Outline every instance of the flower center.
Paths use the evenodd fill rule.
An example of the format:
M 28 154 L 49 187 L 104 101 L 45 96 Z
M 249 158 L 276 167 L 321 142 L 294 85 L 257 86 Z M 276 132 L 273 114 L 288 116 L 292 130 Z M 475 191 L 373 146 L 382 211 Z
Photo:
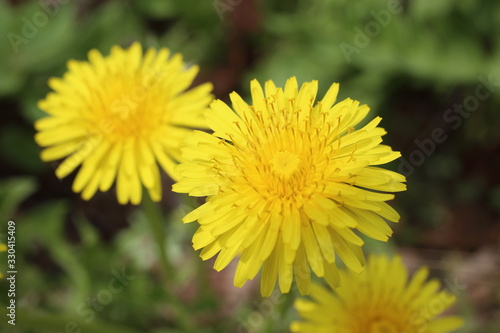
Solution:
M 378 319 L 380 320 L 377 320 L 371 324 L 369 329 L 369 333 L 399 333 L 399 331 L 397 327 L 390 321 L 382 319 Z
M 274 154 L 271 160 L 271 170 L 277 175 L 287 177 L 291 175 L 296 172 L 299 168 L 300 161 L 301 161 L 299 157 L 292 153 L 285 150 L 286 151 L 280 151 Z
M 130 137 L 138 138 L 148 136 L 161 124 L 162 107 L 157 104 L 161 97 L 153 87 L 145 86 L 142 77 L 136 78 L 126 78 L 118 76 L 113 78 L 113 85 L 109 85 L 102 93 L 102 97 L 93 103 L 102 111 L 98 112 L 97 127 L 111 140 L 123 140 Z

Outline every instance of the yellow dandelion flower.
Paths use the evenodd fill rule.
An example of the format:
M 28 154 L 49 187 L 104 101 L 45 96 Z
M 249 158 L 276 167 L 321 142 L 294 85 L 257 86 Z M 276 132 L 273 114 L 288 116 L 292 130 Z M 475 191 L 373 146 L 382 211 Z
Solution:
M 359 274 L 344 270 L 340 272 L 344 283 L 332 292 L 317 284 L 312 285 L 310 299 L 299 299 L 295 301 L 295 306 L 303 321 L 291 323 L 291 331 L 303 333 L 421 333 L 442 333 L 451 332 L 463 325 L 463 320 L 457 316 L 447 316 L 436 318 L 456 301 L 456 297 L 447 291 L 439 291 L 440 283 L 434 279 L 427 282 L 428 268 L 420 268 L 411 279 L 408 279 L 408 273 L 399 256 L 389 259 L 384 256 L 371 256 L 364 272 Z
M 98 191 L 108 191 L 115 181 L 118 201 L 122 204 L 129 202 L 140 204 L 142 193 L 142 184 L 146 187 L 152 200 L 157 201 L 161 199 L 161 189 L 159 164 L 172 178 L 176 178 L 174 167 L 181 159 L 180 144 L 193 127 L 207 128 L 201 114 L 212 99 L 211 93 L 212 85 L 207 83 L 187 91 L 199 69 L 195 66 L 186 66 L 180 54 L 170 55 L 169 49 L 163 48 L 158 51 L 150 47 L 144 55 L 140 43 L 135 43 L 128 49 L 113 47 L 109 56 L 103 57 L 96 49 L 88 53 L 89 62 L 69 60 L 68 70 L 62 78 L 50 78 L 49 85 L 54 91 L 37 105 L 50 116 L 37 120 L 35 127 L 38 131 L 35 137 L 36 143 L 45 148 L 40 155 L 43 161 L 53 161 L 66 157 L 56 170 L 57 177 L 64 178 L 81 165 L 73 184 L 73 190 L 81 193 L 83 199 L 88 200 Z
M 295 77 L 287 81 L 284 89 L 276 87 L 272 81 L 266 82 L 264 91 L 256 80 L 251 81 L 252 106 L 245 103 L 239 95 L 233 92 L 230 97 L 234 111 L 220 100 L 214 101 L 206 114 L 207 123 L 215 132 L 211 135 L 197 130 L 187 143 L 182 152 L 188 161 L 177 166 L 180 178 L 172 190 L 196 196 L 208 196 L 207 202 L 186 216 L 184 222 L 198 221 L 200 226 L 193 238 L 194 249 L 204 248 L 200 256 L 205 260 L 218 254 L 214 269 L 221 270 L 237 256 L 241 254 L 234 279 L 235 286 L 241 287 L 249 279 L 253 279 L 262 267 L 261 292 L 264 296 L 270 295 L 278 278 L 281 292 L 288 292 L 294 276 L 301 293 L 308 294 L 310 285 L 310 268 L 318 277 L 324 277 L 333 287 L 339 283 L 336 259 L 336 253 L 349 268 L 357 272 L 363 271 L 364 258 L 361 248 L 363 241 L 353 230 L 357 230 L 375 239 L 386 241 L 393 232 L 383 218 L 396 222 L 400 215 L 385 202 L 394 196 L 384 192 L 405 190 L 404 176 L 378 167 L 401 156 L 389 147 L 380 144 L 385 131 L 377 126 L 381 119 L 377 117 L 359 130 L 353 129 L 368 113 L 369 107 L 351 99 L 335 104 L 339 85 L 333 84 L 323 99 L 315 104 L 318 82 L 314 81 L 306 83 L 299 89 Z
M 0 252 L 6 252 L 7 250 L 7 246 L 5 244 L 1 243 L 0 244 Z M 0 278 L 3 278 L 3 275 L 0 271 Z

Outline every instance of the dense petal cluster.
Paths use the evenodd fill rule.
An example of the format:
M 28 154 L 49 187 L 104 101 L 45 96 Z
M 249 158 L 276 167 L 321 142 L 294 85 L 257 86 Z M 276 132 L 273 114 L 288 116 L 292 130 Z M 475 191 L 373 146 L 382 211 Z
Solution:
M 410 280 L 408 271 L 401 261 L 400 256 L 389 259 L 384 256 L 371 256 L 364 272 L 359 274 L 344 270 L 340 272 L 343 282 L 341 286 L 332 291 L 314 283 L 311 289 L 310 299 L 299 299 L 295 301 L 295 306 L 303 321 L 292 322 L 291 331 L 301 333 L 444 333 L 453 331 L 463 324 L 463 320 L 456 316 L 447 316 L 436 318 L 456 301 L 456 297 L 447 291 L 439 291 L 440 283 L 435 280 L 426 281 L 428 274 L 428 269 L 420 268 Z
M 315 103 L 318 85 L 317 81 L 304 83 L 300 90 L 295 78 L 290 78 L 282 90 L 271 81 L 266 82 L 264 90 L 256 80 L 251 81 L 252 104 L 248 105 L 237 93 L 230 94 L 232 109 L 220 100 L 214 101 L 205 116 L 213 134 L 196 131 L 183 149 L 183 157 L 190 161 L 178 165 L 180 179 L 172 190 L 196 196 L 208 196 L 207 202 L 186 216 L 184 222 L 198 221 L 200 226 L 193 238 L 194 249 L 202 249 L 201 257 L 205 260 L 218 254 L 214 268 L 219 271 L 240 254 L 234 284 L 241 287 L 248 279 L 253 279 L 262 267 L 261 291 L 263 295 L 270 295 L 278 278 L 281 291 L 288 292 L 294 276 L 301 293 L 309 293 L 311 269 L 318 277 L 325 277 L 331 286 L 338 285 L 339 277 L 336 265 L 336 254 L 350 268 L 358 273 L 363 270 L 364 258 L 361 248 L 363 241 L 354 230 L 381 241 L 386 241 L 393 232 L 383 218 L 397 223 L 400 215 L 385 202 L 395 196 L 385 192 L 402 191 L 406 189 L 403 175 L 377 167 L 400 157 L 389 146 L 381 145 L 384 129 L 377 127 L 381 119 L 378 117 L 359 129 L 354 129 L 369 113 L 369 107 L 349 98 L 336 104 L 339 85 L 334 83 L 321 101 Z
M 175 178 L 174 166 L 181 160 L 180 145 L 192 128 L 206 128 L 202 115 L 203 111 L 212 99 L 210 92 L 212 88 L 211 84 L 204 84 L 187 91 L 198 71 L 198 66 L 186 66 L 180 54 L 171 55 L 168 49 L 164 48 L 158 51 L 152 48 L 143 55 L 141 44 L 135 43 L 126 51 L 118 46 L 112 47 L 110 56 L 104 57 L 96 50 L 89 51 L 88 62 L 68 61 L 68 70 L 62 78 L 50 78 L 49 85 L 54 91 L 48 94 L 45 99 L 39 102 L 39 107 L 50 116 L 38 120 L 35 125 L 38 132 L 35 137 L 36 143 L 45 148 L 40 155 L 43 161 L 52 161 L 65 158 L 56 170 L 57 177 L 64 178 L 81 165 L 73 185 L 73 191 L 82 193 L 82 197 L 88 201 L 98 190 L 107 192 L 116 181 L 117 200 L 123 204 L 130 202 L 137 204 L 141 201 L 142 185 L 146 187 L 152 199 L 158 201 L 161 197 L 160 165 L 171 177 Z

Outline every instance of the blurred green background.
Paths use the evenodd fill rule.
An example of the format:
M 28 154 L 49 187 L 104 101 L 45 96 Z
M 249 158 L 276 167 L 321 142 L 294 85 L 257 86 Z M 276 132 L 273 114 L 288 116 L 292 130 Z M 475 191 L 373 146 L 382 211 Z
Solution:
M 8 285 L 5 279 L 0 282 L 0 332 L 155 332 L 287 332 L 290 321 L 297 317 L 291 305 L 296 294 L 261 299 L 255 282 L 238 289 L 232 286 L 232 266 L 219 274 L 211 269 L 213 262 L 201 262 L 189 241 L 197 225 L 182 225 L 180 218 L 200 202 L 167 192 L 159 207 L 146 202 L 140 207 L 117 205 L 114 192 L 100 193 L 87 203 L 71 190 L 72 176 L 60 182 L 54 175 L 55 164 L 42 163 L 34 140 L 33 121 L 44 115 L 35 104 L 48 93 L 47 78 L 64 74 L 67 59 L 85 60 L 87 52 L 94 47 L 106 55 L 115 44 L 125 47 L 138 39 L 144 46 L 165 47 L 183 54 L 185 60 L 202 66 L 196 82 L 213 81 L 215 96 L 224 100 L 233 89 L 248 98 L 249 79 L 273 80 L 281 86 L 289 76 L 297 76 L 299 82 L 319 79 L 320 97 L 333 82 L 341 82 L 340 98 L 351 97 L 371 106 L 373 116 L 380 115 L 388 132 L 384 140 L 404 157 L 388 166 L 408 176 L 408 191 L 397 195 L 394 205 L 403 217 L 388 245 L 369 241 L 365 251 L 400 252 L 411 270 L 425 264 L 449 286 L 459 284 L 457 311 L 465 317 L 466 325 L 458 332 L 499 333 L 500 321 L 500 2 L 493 0 L 416 0 L 399 2 L 376 0 L 321 0 L 313 1 L 242 0 L 176 1 L 152 0 L 130 1 L 98 0 L 0 1 L 0 223 L 0 241 L 6 241 L 8 220 L 16 221 L 17 281 L 17 326 L 7 325 L 5 313 Z M 6 272 L 6 253 L 0 254 L 0 270 Z M 164 174 L 164 189 L 170 188 L 172 182 Z

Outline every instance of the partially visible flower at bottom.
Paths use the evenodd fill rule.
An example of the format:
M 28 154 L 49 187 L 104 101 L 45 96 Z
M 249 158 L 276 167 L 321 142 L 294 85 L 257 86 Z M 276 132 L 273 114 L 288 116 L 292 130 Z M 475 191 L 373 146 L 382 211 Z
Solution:
M 1 243 L 0 244 L 0 252 L 6 252 L 7 250 L 7 246 L 5 244 Z M 0 279 L 3 278 L 3 275 L 0 271 Z
M 435 318 L 456 301 L 456 297 L 447 291 L 439 291 L 440 283 L 434 279 L 426 281 L 429 272 L 427 268 L 420 268 L 411 279 L 408 279 L 408 271 L 402 262 L 399 256 L 389 259 L 384 256 L 378 256 L 372 255 L 363 273 L 359 274 L 351 271 L 344 270 L 340 272 L 343 284 L 332 292 L 317 284 L 313 284 L 311 288 L 310 299 L 302 298 L 295 301 L 295 306 L 303 321 L 293 322 L 290 331 L 304 333 L 310 332 L 319 333 L 442 333 L 451 332 L 463 325 L 463 320 L 457 316 L 446 316 Z

